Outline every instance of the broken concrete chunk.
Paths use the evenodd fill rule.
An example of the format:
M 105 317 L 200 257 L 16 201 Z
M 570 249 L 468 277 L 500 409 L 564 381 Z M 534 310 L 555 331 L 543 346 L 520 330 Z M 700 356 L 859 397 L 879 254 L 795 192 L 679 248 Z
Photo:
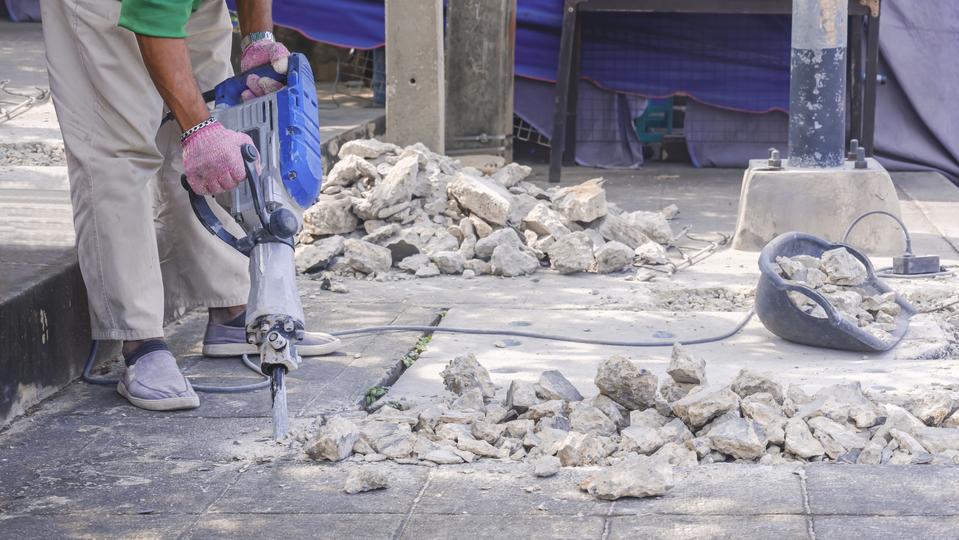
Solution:
M 929 426 L 939 426 L 953 410 L 955 402 L 951 394 L 947 391 L 929 391 L 921 394 L 913 398 L 908 405 L 908 410 L 915 416 Z
M 740 418 L 734 418 L 712 426 L 707 436 L 712 449 L 727 455 L 740 459 L 751 460 L 760 458 L 766 449 L 767 441 L 764 431 L 756 422 Z
M 670 204 L 659 211 L 667 220 L 671 220 L 675 218 L 680 212 L 678 206 L 675 204 Z
M 617 426 L 608 416 L 599 409 L 586 403 L 581 402 L 577 402 L 572 406 L 572 410 L 569 415 L 569 426 L 571 430 L 594 435 L 611 436 L 617 434 Z
M 785 435 L 784 429 L 787 418 L 782 415 L 781 411 L 775 401 L 770 397 L 768 401 L 761 399 L 756 399 L 756 396 L 769 396 L 769 394 L 760 393 L 751 395 L 741 400 L 741 409 L 745 417 L 749 418 L 757 422 L 762 426 L 768 440 L 772 444 L 783 444 Z
M 669 375 L 675 382 L 702 385 L 707 384 L 705 370 L 705 360 L 693 354 L 689 349 L 678 343 L 673 345 L 671 353 L 671 359 L 667 371 Z
M 463 272 L 465 263 L 465 259 L 463 255 L 456 251 L 440 251 L 432 255 L 432 261 L 438 268 L 441 273 L 446 274 L 459 274 Z
M 491 445 L 486 441 L 471 439 L 462 439 L 457 442 L 457 448 L 464 451 L 469 452 L 478 456 L 494 458 L 508 457 L 508 453 Z
M 452 402 L 451 407 L 458 410 L 468 410 L 481 411 L 485 404 L 484 396 L 480 388 L 475 387 L 468 390 Z
M 356 425 L 349 420 L 341 417 L 334 417 L 321 427 L 316 437 L 308 446 L 306 452 L 309 457 L 315 460 L 338 461 L 345 459 L 350 456 L 354 445 L 360 437 L 360 433 Z
M 637 410 L 630 411 L 629 416 L 629 426 L 644 426 L 656 429 L 665 425 L 671 420 L 669 418 L 659 413 L 654 408 L 650 408 L 641 411 Z
M 506 165 L 492 175 L 492 179 L 505 188 L 511 188 L 519 183 L 529 176 L 532 171 L 531 167 L 519 164 L 514 162 Z
M 566 274 L 587 271 L 594 262 L 592 243 L 587 234 L 583 232 L 575 232 L 564 236 L 552 244 L 547 251 L 550 259 L 551 266 L 562 274 Z
M 672 403 L 685 397 L 691 392 L 698 387 L 698 385 L 689 383 L 677 383 L 670 377 L 666 377 L 662 382 L 658 392 L 667 403 Z
M 625 215 L 626 221 L 641 232 L 650 239 L 661 244 L 667 244 L 671 242 L 673 238 L 673 234 L 670 225 L 664 216 L 658 212 L 654 212 L 636 211 Z
M 522 240 L 515 230 L 509 228 L 505 228 L 493 232 L 477 241 L 475 247 L 475 256 L 480 259 L 486 260 L 490 259 L 495 248 L 501 245 L 510 245 L 514 247 L 519 248 L 523 246 Z
M 335 186 L 347 187 L 352 185 L 357 180 L 363 178 L 379 179 L 379 175 L 375 166 L 359 156 L 355 155 L 348 155 L 337 162 L 323 180 L 323 193 Z
M 588 434 L 573 432 L 569 432 L 559 447 L 557 454 L 563 467 L 573 467 L 591 465 L 596 464 L 607 455 L 605 447 L 598 438 Z
M 457 201 L 461 207 L 478 216 L 490 223 L 501 226 L 505 226 L 510 213 L 513 197 L 505 188 L 490 179 L 471 175 L 460 172 L 448 186 L 448 194 Z
M 556 191 L 552 198 L 554 208 L 572 221 L 583 222 L 591 222 L 607 215 L 607 204 L 605 192 L 602 186 L 605 181 L 601 178 L 595 178 L 578 185 L 560 189 Z
M 622 430 L 621 435 L 620 449 L 626 452 L 635 452 L 647 455 L 651 454 L 658 450 L 662 445 L 666 443 L 666 440 L 657 428 L 641 425 L 632 425 Z
M 374 159 L 379 157 L 387 153 L 398 153 L 402 151 L 400 147 L 394 144 L 384 142 L 374 139 L 356 139 L 345 143 L 339 148 L 338 157 L 344 160 L 347 156 L 354 155 L 361 158 Z
M 922 427 L 915 429 L 912 433 L 924 447 L 930 452 L 938 454 L 949 452 L 959 452 L 959 429 L 955 428 Z
M 674 413 L 688 425 L 695 428 L 702 427 L 714 418 L 732 410 L 737 410 L 739 406 L 739 396 L 732 391 L 728 386 L 716 386 L 705 388 L 691 394 L 671 404 Z
M 634 249 L 650 240 L 640 229 L 627 222 L 623 217 L 612 214 L 609 214 L 599 221 L 598 226 L 599 231 L 604 239 L 608 241 L 618 241 Z
M 782 386 L 768 377 L 744 368 L 742 368 L 730 386 L 733 391 L 742 398 L 759 393 L 768 393 L 778 403 L 782 403 L 783 397 Z
M 560 459 L 554 456 L 543 456 L 536 459 L 531 462 L 534 476 L 541 478 L 549 477 L 558 473 L 561 467 Z
M 536 388 L 536 392 L 537 396 L 544 400 L 563 400 L 571 402 L 580 401 L 584 398 L 579 392 L 563 375 L 559 370 L 549 370 L 541 373 Z
M 490 262 L 485 261 L 478 259 L 469 259 L 464 264 L 464 272 L 471 271 L 476 275 L 487 275 L 492 273 L 492 266 Z
M 421 268 L 430 264 L 431 262 L 430 257 L 424 254 L 419 253 L 411 255 L 401 260 L 397 266 L 401 269 L 415 274 Z
M 370 204 L 370 211 L 380 217 L 388 217 L 396 212 L 382 212 L 386 209 L 411 201 L 418 171 L 417 159 L 412 155 L 399 160 L 386 176 L 376 183 L 368 197 Z
M 780 268 L 782 276 L 788 279 L 798 281 L 805 281 L 806 269 L 808 268 L 802 263 L 787 257 L 780 256 L 776 258 L 776 262 Z
M 463 457 L 457 453 L 458 449 L 444 445 L 420 456 L 421 459 L 441 465 L 450 464 L 459 464 L 465 461 Z
M 304 211 L 303 218 L 303 231 L 314 236 L 324 236 L 350 233 L 358 227 L 358 221 L 352 210 L 352 202 L 350 197 L 338 196 L 321 196 L 316 204 Z
M 792 418 L 786 422 L 785 435 L 785 450 L 799 457 L 806 459 L 824 455 L 825 450 L 821 443 L 814 437 L 806 423 L 800 418 Z
M 347 478 L 343 489 L 346 493 L 351 494 L 387 488 L 389 485 L 388 478 L 384 473 L 366 468 L 357 468 L 350 471 Z
M 864 448 L 868 442 L 868 438 L 845 425 L 836 422 L 825 417 L 810 418 L 807 423 L 816 437 L 822 444 L 826 452 L 831 458 L 836 459 L 841 455 L 851 450 Z
M 445 387 L 451 392 L 459 396 L 474 388 L 478 388 L 481 392 L 483 397 L 487 399 L 494 397 L 495 389 L 488 371 L 478 362 L 473 352 L 454 358 L 440 374 L 443 379 Z
M 344 257 L 347 265 L 355 271 L 368 274 L 370 273 L 381 274 L 388 272 L 392 262 L 392 256 L 389 250 L 380 246 L 359 240 L 353 239 L 348 239 L 344 241 Z
M 600 410 L 616 424 L 619 429 L 629 425 L 629 417 L 625 408 L 611 399 L 607 396 L 600 394 L 588 401 L 594 406 Z
M 474 437 L 479 440 L 484 440 L 492 445 L 496 445 L 502 436 L 506 428 L 506 426 L 502 424 L 494 424 L 483 421 L 474 421 L 471 426 L 471 432 Z
M 597 374 L 594 382 L 601 392 L 629 410 L 644 409 L 656 406 L 656 393 L 658 385 L 657 377 L 646 369 L 641 368 L 633 362 L 621 356 L 613 356 L 601 362 L 597 370 Z
M 525 381 L 513 380 L 510 385 L 507 393 L 506 402 L 506 407 L 513 410 L 521 414 L 525 412 L 531 407 L 537 404 L 541 401 L 536 394 L 535 384 Z
M 551 236 L 555 239 L 561 238 L 571 232 L 564 222 L 563 216 L 551 208 L 546 203 L 540 202 L 533 207 L 523 219 L 522 224 L 528 230 L 544 236 Z
M 879 465 L 881 462 L 882 455 L 885 444 L 885 440 L 881 439 L 881 443 L 875 440 L 871 440 L 862 450 L 857 458 L 856 463 L 858 464 L 873 465 Z
M 634 250 L 622 243 L 615 241 L 610 241 L 595 250 L 596 268 L 597 273 L 606 273 L 619 272 L 632 266 L 634 258 Z
M 526 435 L 526 434 L 533 431 L 534 421 L 527 419 L 517 419 L 505 423 L 505 435 L 514 438 L 523 439 Z
M 862 285 L 867 278 L 867 272 L 865 267 L 861 261 L 854 256 L 845 248 L 841 247 L 824 252 L 821 257 L 821 261 L 822 267 L 827 276 L 828 283 L 839 285 L 856 286 Z
M 822 388 L 814 395 L 814 399 L 796 412 L 796 417 L 809 418 L 816 416 L 826 416 L 838 422 L 850 421 L 861 429 L 872 427 L 878 422 L 881 412 L 878 406 L 866 397 L 863 393 L 859 381 L 842 383 Z
M 344 253 L 344 239 L 340 236 L 332 236 L 317 241 L 311 244 L 298 246 L 295 250 L 295 262 L 298 273 L 314 273 L 325 269 L 335 257 Z
M 624 497 L 651 497 L 664 495 L 673 485 L 673 468 L 667 461 L 639 455 L 630 455 L 622 461 L 583 481 L 579 487 L 596 498 L 607 500 L 614 500 Z
M 490 266 L 492 273 L 506 277 L 514 277 L 532 274 L 540 268 L 539 261 L 533 256 L 521 251 L 516 247 L 509 244 L 496 246 L 492 254 Z
M 654 241 L 650 240 L 636 247 L 634 251 L 635 261 L 637 264 L 658 265 L 664 265 L 669 263 L 669 259 L 665 247 Z

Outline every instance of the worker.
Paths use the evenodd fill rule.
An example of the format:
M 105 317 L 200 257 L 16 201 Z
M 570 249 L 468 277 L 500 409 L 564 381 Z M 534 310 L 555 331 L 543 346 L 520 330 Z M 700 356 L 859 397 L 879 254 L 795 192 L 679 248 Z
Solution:
M 200 401 L 165 342 L 163 324 L 187 308 L 206 307 L 209 313 L 202 353 L 210 357 L 259 353 L 245 338 L 245 306 L 250 285 L 246 258 L 205 230 L 192 212 L 186 190 L 179 184 L 182 173 L 196 193 L 213 196 L 231 190 L 246 178 L 240 148 L 253 141 L 245 134 L 230 130 L 213 120 L 201 92 L 234 75 L 231 59 L 233 25 L 225 0 L 41 0 L 43 31 L 52 96 L 64 140 L 76 232 L 79 264 L 87 291 L 93 340 L 121 340 L 126 369 L 116 389 L 136 407 L 153 410 L 196 408 Z M 242 42 L 240 67 L 243 71 L 270 63 L 277 72 L 285 73 L 289 51 L 273 39 L 271 0 L 236 0 Z M 327 334 L 309 332 L 296 348 L 302 356 L 324 355 L 337 349 L 340 341 Z M 245 100 L 283 87 L 275 79 L 249 77 Z M 164 124 L 164 103 L 176 120 Z M 224 209 L 214 204 L 222 220 L 230 219 Z

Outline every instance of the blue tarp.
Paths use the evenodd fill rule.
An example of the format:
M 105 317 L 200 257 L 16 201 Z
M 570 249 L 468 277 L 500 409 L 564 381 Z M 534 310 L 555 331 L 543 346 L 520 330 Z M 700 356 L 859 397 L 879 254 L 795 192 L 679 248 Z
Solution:
M 682 94 L 717 107 L 757 112 L 788 109 L 789 45 L 789 17 L 762 16 L 646 14 L 639 17 L 605 13 L 583 15 L 582 76 L 600 87 L 650 97 Z M 285 0 L 274 4 L 273 12 L 276 23 L 296 29 L 311 39 L 341 46 L 366 49 L 382 46 L 384 42 L 384 9 L 382 0 Z M 517 10 L 516 75 L 554 82 L 557 70 L 563 0 L 519 0 Z

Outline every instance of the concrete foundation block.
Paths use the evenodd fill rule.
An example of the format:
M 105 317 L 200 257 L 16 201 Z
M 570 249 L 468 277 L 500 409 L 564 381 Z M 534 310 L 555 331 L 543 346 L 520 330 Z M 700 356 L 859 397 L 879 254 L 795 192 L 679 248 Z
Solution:
M 748 251 L 759 251 L 768 242 L 780 234 L 792 231 L 806 232 L 834 242 L 840 241 L 849 223 L 858 216 L 871 210 L 884 210 L 900 216 L 900 206 L 895 187 L 888 172 L 874 159 L 868 159 L 866 169 L 855 169 L 852 161 L 847 161 L 842 167 L 825 169 L 789 168 L 784 159 L 784 168 L 778 169 L 769 168 L 766 160 L 752 160 L 744 175 L 733 248 Z M 872 255 L 897 255 L 904 251 L 905 245 L 903 233 L 891 218 L 880 216 L 872 216 L 860 222 L 850 236 L 848 243 Z

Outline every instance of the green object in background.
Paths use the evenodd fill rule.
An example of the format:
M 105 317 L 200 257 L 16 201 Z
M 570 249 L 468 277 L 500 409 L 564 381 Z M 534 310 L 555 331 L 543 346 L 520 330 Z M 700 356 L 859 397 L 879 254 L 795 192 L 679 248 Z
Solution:
M 633 120 L 635 130 L 639 139 L 643 143 L 656 143 L 661 142 L 666 134 L 671 134 L 673 126 L 673 97 L 662 99 L 652 99 L 648 100 L 647 108 L 642 115 Z

